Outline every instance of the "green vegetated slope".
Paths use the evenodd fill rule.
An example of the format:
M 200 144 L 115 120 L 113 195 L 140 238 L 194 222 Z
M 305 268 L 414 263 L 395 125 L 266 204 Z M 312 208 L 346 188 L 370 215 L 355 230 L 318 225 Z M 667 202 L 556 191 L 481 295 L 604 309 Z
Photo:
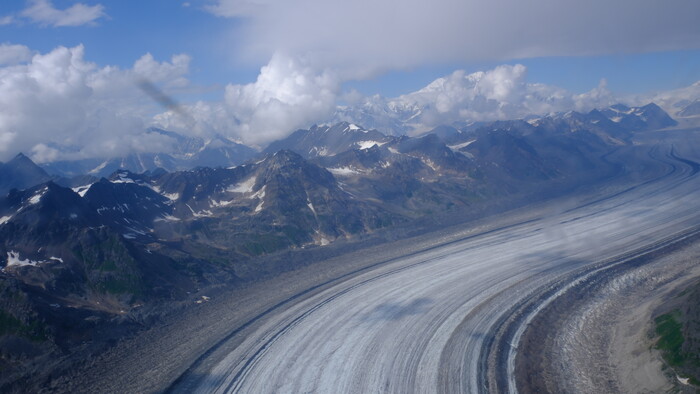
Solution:
M 680 304 L 672 310 L 655 318 L 655 330 L 657 337 L 656 348 L 660 350 L 667 365 L 672 368 L 679 377 L 688 379 L 691 384 L 700 387 L 700 282 L 682 292 Z

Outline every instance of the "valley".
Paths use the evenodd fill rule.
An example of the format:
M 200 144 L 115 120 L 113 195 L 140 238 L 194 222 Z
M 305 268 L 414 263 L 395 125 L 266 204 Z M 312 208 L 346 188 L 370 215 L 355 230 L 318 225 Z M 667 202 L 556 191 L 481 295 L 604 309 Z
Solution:
M 210 370 L 189 385 L 186 378 L 182 392 L 194 389 L 204 392 L 246 392 L 254 388 L 269 392 L 281 391 L 366 392 L 471 392 L 516 390 L 514 374 L 519 366 L 513 362 L 516 355 L 524 360 L 522 365 L 530 365 L 530 353 L 519 353 L 521 328 L 506 329 L 507 339 L 499 338 L 502 320 L 524 319 L 520 324 L 525 324 L 551 301 L 555 301 L 598 272 L 628 266 L 638 268 L 637 259 L 698 234 L 700 220 L 694 195 L 699 181 L 689 160 L 675 160 L 668 144 L 657 158 L 668 168 L 665 174 L 619 193 L 543 216 L 392 260 L 368 272 L 361 273 L 323 291 L 273 311 L 220 360 L 208 363 Z M 576 375 L 597 374 L 597 353 L 576 357 Z M 525 377 L 549 376 L 550 368 L 535 368 L 523 373 Z M 563 375 L 555 382 L 572 384 L 567 389 L 588 389 Z M 532 341 L 550 334 L 549 327 L 530 335 Z M 567 318 L 588 318 L 596 308 L 581 315 L 566 313 Z M 692 263 L 675 268 L 681 272 L 697 270 Z M 552 335 L 577 334 L 552 330 Z M 562 347 L 557 346 L 552 349 L 560 357 Z M 599 295 L 592 292 L 588 296 L 598 299 Z
M 537 359 L 555 360 L 577 349 L 568 345 L 537 346 L 538 353 L 526 347 L 562 337 L 573 346 L 581 343 L 584 357 L 577 358 L 578 374 L 598 376 L 601 361 L 618 373 L 617 388 L 672 387 L 673 382 L 658 374 L 655 387 L 633 372 L 635 367 L 660 368 L 656 357 L 644 360 L 646 333 L 653 309 L 668 292 L 697 275 L 696 233 L 700 220 L 694 197 L 699 182 L 690 163 L 698 147 L 690 139 L 696 132 L 640 135 L 659 171 L 649 179 L 616 178 L 614 182 L 574 197 L 570 196 L 415 237 L 349 253 L 287 273 L 238 292 L 217 294 L 202 310 L 193 310 L 140 338 L 122 343 L 114 352 L 71 380 L 78 388 L 102 387 L 107 390 L 193 392 L 246 391 L 249 384 L 270 391 L 289 390 L 419 392 L 472 392 L 528 389 L 521 375 L 534 379 L 560 373 L 552 366 L 532 369 Z M 607 325 L 596 331 L 558 329 L 571 319 L 582 319 L 591 325 L 622 324 L 630 318 L 641 338 L 629 341 Z M 563 323 L 538 325 L 558 303 Z M 614 359 L 590 349 L 591 345 L 608 346 L 601 336 L 615 344 Z M 579 293 L 580 283 L 608 286 L 610 290 Z M 587 305 L 580 314 L 568 314 L 572 298 L 576 305 Z M 575 384 L 566 371 L 554 382 Z M 539 351 L 555 351 L 541 358 Z M 612 322 L 605 316 L 620 316 Z
M 0 332 L 0 394 L 369 393 L 700 393 L 700 198 L 700 4 L 697 0 L 556 2 L 486 1 L 193 0 L 132 2 L 115 0 L 18 0 L 0 2 Z
M 499 121 L 472 129 L 440 128 L 420 137 L 392 136 L 345 122 L 298 131 L 241 165 L 169 172 L 159 168 L 137 174 L 122 168 L 107 177 L 49 175 L 22 154 L 0 167 L 0 184 L 12 189 L 0 203 L 0 251 L 9 257 L 2 274 L 7 331 L 0 344 L 9 392 L 29 383 L 61 392 L 228 391 L 394 391 L 472 392 L 486 388 L 496 392 L 515 387 L 515 353 L 509 351 L 522 337 L 531 338 L 532 311 L 547 310 L 552 298 L 597 271 L 620 264 L 688 236 L 698 218 L 692 193 L 696 186 L 696 130 L 675 127 L 658 131 L 652 128 L 676 123 L 652 104 L 638 108 L 619 107 L 582 114 L 573 112 L 524 121 Z M 265 368 L 289 372 L 276 381 Z M 281 353 L 304 363 L 286 362 Z

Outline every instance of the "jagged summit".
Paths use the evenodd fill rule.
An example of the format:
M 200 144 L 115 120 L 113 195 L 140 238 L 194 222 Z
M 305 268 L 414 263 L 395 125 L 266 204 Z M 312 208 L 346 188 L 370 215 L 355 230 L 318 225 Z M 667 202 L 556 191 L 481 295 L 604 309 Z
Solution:
M 307 130 L 301 129 L 296 131 L 286 138 L 272 143 L 263 152 L 270 153 L 285 149 L 291 150 L 307 158 L 334 155 L 352 149 L 366 149 L 376 145 L 380 146 L 392 141 L 394 137 L 389 137 L 376 130 L 368 130 L 354 124 L 346 122 L 342 122 L 329 126 L 314 126 Z
M 52 178 L 42 169 L 38 166 L 28 157 L 21 152 L 11 160 L 6 163 L 0 163 L 0 195 L 7 193 L 12 188 L 23 189 L 47 181 Z
M 664 110 L 654 103 L 650 103 L 640 107 L 629 107 L 622 104 L 617 104 L 600 111 L 612 121 L 618 124 L 622 127 L 630 131 L 641 131 L 658 129 L 677 125 L 677 122 L 670 117 Z

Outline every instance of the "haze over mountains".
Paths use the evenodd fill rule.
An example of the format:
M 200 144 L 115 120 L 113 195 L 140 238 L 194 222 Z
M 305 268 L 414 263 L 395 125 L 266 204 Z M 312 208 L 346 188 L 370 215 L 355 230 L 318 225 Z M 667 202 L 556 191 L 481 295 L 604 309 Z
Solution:
M 237 165 L 255 156 L 257 152 L 251 148 L 235 142 L 220 135 L 215 135 L 209 139 L 205 139 L 198 137 L 187 137 L 177 133 L 154 128 L 148 128 L 145 133 L 169 139 L 173 142 L 174 150 L 166 152 L 140 153 L 133 153 L 124 157 L 117 157 L 106 159 L 87 159 L 72 161 L 59 161 L 47 163 L 43 166 L 48 172 L 69 177 L 80 175 L 106 176 L 119 169 L 126 169 L 136 172 L 142 172 L 159 168 L 171 171 L 186 169 L 202 166 L 216 167 Z
M 586 112 L 620 104 L 619 99 L 603 85 L 586 93 L 575 95 L 557 87 L 526 82 L 524 66 L 511 66 L 501 66 L 493 70 L 470 74 L 460 71 L 434 81 L 423 89 L 392 99 L 377 96 L 367 97 L 352 105 L 338 107 L 332 121 L 347 121 L 395 135 L 422 133 L 438 125 L 463 125 L 486 121 L 528 118 L 571 111 Z M 624 100 L 641 104 L 640 100 L 654 101 L 674 116 L 685 117 L 692 116 L 692 111 L 684 109 L 700 96 L 700 83 L 685 88 L 644 97 L 628 98 Z
M 164 111 L 132 82 L 146 80 L 163 90 L 164 98 L 179 86 L 186 86 L 191 59 L 186 56 L 175 56 L 169 61 L 159 62 L 148 54 L 134 63 L 133 69 L 100 68 L 85 59 L 85 47 L 61 48 L 37 55 L 4 70 L 14 83 L 6 85 L 0 93 L 8 97 L 27 97 L 27 100 L 9 100 L 0 114 L 7 120 L 0 131 L 0 139 L 6 142 L 0 151 L 0 161 L 8 161 L 21 150 L 38 164 L 85 160 L 74 168 L 60 163 L 56 171 L 73 174 L 95 170 L 108 158 L 124 159 L 130 168 L 141 170 L 157 165 L 170 169 L 190 168 L 197 158 L 184 156 L 194 153 L 173 135 L 154 132 L 150 126 L 199 141 L 189 146 L 218 142 L 225 145 L 246 144 L 258 150 L 300 128 L 307 128 L 314 124 L 334 124 L 344 121 L 391 135 L 418 135 L 441 125 L 463 127 L 474 123 L 544 116 L 571 110 L 585 112 L 622 102 L 629 106 L 638 106 L 651 102 L 657 103 L 673 117 L 692 112 L 682 110 L 700 97 L 700 84 L 651 94 L 616 95 L 603 83 L 588 92 L 576 93 L 551 85 L 528 81 L 527 68 L 517 65 L 507 65 L 476 73 L 458 71 L 433 81 L 423 88 L 397 97 L 367 96 L 351 91 L 343 92 L 332 74 L 315 75 L 317 71 L 301 62 L 280 58 L 264 70 L 256 84 L 227 86 L 223 102 L 202 101 L 192 104 L 177 105 Z M 105 165 L 102 175 L 108 174 L 119 166 L 114 163 Z M 62 95 L 53 95 L 52 87 L 64 87 Z M 61 108 L 38 114 L 40 108 Z M 47 89 L 34 90 L 32 86 L 43 86 Z M 45 72 L 46 68 L 61 71 Z
M 98 177 L 107 176 L 120 168 L 138 173 L 159 168 L 170 172 L 198 167 L 229 167 L 238 165 L 258 155 L 255 149 L 231 140 L 221 135 L 215 135 L 211 138 L 189 137 L 179 133 L 150 127 L 145 133 L 168 141 L 169 150 L 149 153 L 133 153 L 126 156 L 97 159 L 64 160 L 40 164 L 43 169 L 54 175 L 69 178 L 81 175 L 88 175 Z M 309 135 L 297 131 L 286 138 L 269 144 L 262 152 L 275 152 L 296 139 L 304 138 L 310 150 L 316 145 L 318 155 L 329 155 L 338 153 L 351 147 L 362 148 L 374 141 L 381 145 L 392 138 L 427 127 L 422 121 L 429 109 L 430 105 L 405 107 L 355 107 L 351 112 L 346 108 L 341 116 L 339 111 L 335 117 L 350 119 L 311 128 Z M 558 119 L 568 116 L 579 117 L 582 122 L 590 124 L 597 119 L 605 123 L 598 126 L 610 130 L 645 130 L 675 125 L 674 121 L 660 108 L 654 104 L 632 108 L 617 103 L 600 111 L 596 110 L 583 114 L 575 112 L 552 114 L 542 117 L 530 116 L 526 118 L 531 123 L 539 119 Z M 336 136 L 336 133 L 324 133 L 323 129 L 329 127 L 348 127 L 359 129 L 362 124 L 362 137 L 346 137 Z M 462 132 L 485 126 L 489 122 L 454 122 L 446 126 Z M 689 103 L 680 111 L 692 120 L 693 103 Z M 328 135 L 333 136 L 338 141 L 326 141 Z M 428 133 L 433 129 L 425 129 L 422 134 Z M 363 144 L 351 145 L 361 140 Z M 345 138 L 355 138 L 351 142 Z M 435 131 L 439 133 L 440 126 Z

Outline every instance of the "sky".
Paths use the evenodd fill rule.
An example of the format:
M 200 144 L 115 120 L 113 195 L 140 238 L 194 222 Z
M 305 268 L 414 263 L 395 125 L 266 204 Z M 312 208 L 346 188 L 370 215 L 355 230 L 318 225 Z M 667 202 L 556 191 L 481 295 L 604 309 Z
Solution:
M 40 162 L 173 149 L 173 140 L 143 133 L 148 126 L 159 126 L 192 135 L 206 136 L 218 133 L 260 148 L 296 129 L 330 119 L 339 105 L 430 105 L 435 108 L 430 121 L 485 120 L 567 109 L 585 110 L 619 100 L 633 102 L 659 97 L 671 103 L 671 92 L 681 92 L 684 99 L 693 98 L 689 87 L 700 80 L 700 3 L 695 0 L 638 1 L 502 0 L 292 0 L 151 0 L 138 2 L 119 0 L 5 0 L 0 3 L 0 160 L 4 161 L 21 151 Z M 151 86 L 173 100 L 165 102 L 143 86 Z

